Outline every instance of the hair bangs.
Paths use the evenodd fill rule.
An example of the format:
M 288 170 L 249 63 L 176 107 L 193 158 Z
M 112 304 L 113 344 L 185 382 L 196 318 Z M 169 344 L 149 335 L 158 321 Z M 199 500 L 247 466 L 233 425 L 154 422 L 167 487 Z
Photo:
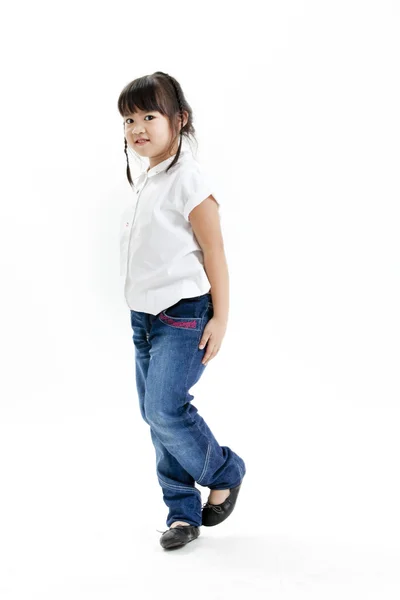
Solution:
M 160 92 L 159 85 L 155 78 L 146 76 L 135 80 L 126 86 L 121 93 L 118 102 L 118 109 L 123 118 L 140 110 L 144 112 L 157 111 L 164 115 L 168 115 L 168 110 L 163 101 L 163 96 Z

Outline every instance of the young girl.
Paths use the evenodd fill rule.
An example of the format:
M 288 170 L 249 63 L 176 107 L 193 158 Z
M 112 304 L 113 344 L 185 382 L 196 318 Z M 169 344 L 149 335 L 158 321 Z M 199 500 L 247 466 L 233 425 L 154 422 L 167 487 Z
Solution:
M 163 499 L 169 510 L 166 522 L 168 528 L 159 539 L 163 548 L 179 547 L 197 538 L 200 533 L 200 525 L 213 526 L 225 520 L 233 511 L 246 469 L 243 459 L 228 447 L 220 445 L 192 402 L 194 396 L 188 392 L 200 378 L 208 362 L 218 353 L 226 330 L 228 317 L 228 275 L 220 226 L 219 201 L 214 198 L 209 180 L 183 140 L 194 134 L 193 113 L 177 80 L 168 74 L 158 71 L 134 80 L 123 89 L 118 100 L 118 110 L 123 118 L 128 180 L 135 193 L 135 204 L 124 216 L 121 237 L 121 274 L 125 276 L 125 298 L 130 310 L 135 356 L 136 385 L 142 417 L 150 427 L 151 438 L 155 448 L 157 477 L 163 492 Z M 149 160 L 149 167 L 140 173 L 134 184 L 130 173 L 127 146 L 137 155 Z M 194 482 L 210 489 L 208 500 L 202 507 L 200 493 Z

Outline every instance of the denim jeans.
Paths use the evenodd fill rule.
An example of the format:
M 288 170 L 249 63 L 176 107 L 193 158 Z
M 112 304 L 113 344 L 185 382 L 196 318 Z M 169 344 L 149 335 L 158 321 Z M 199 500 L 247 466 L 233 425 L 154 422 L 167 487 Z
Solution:
M 220 446 L 212 432 L 192 402 L 194 396 L 189 393 L 190 388 L 198 381 L 207 366 L 201 363 L 207 348 L 199 349 L 200 340 L 206 325 L 213 315 L 211 292 L 192 298 L 185 298 L 156 315 L 131 309 L 131 322 L 135 352 L 136 385 L 141 415 L 150 428 L 151 439 L 155 448 L 157 477 L 163 493 L 163 499 L 169 510 L 166 522 L 168 528 L 175 521 L 184 521 L 196 526 L 201 526 L 202 497 L 195 485 L 195 481 L 202 486 L 220 490 L 233 488 L 241 482 L 246 472 L 245 464 L 242 458 L 226 446 Z M 219 410 L 226 413 L 226 400 L 215 398 Z

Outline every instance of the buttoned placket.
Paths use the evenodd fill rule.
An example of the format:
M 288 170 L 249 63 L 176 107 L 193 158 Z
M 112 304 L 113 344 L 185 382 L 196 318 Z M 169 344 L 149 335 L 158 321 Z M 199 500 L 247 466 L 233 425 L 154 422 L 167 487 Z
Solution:
M 134 214 L 131 225 L 129 236 L 127 255 L 127 272 L 129 268 L 129 258 L 130 254 L 129 253 L 132 234 L 132 232 L 134 228 L 134 226 L 139 199 L 140 195 L 143 190 L 148 179 L 148 175 L 146 171 L 145 174 L 145 179 L 140 189 L 136 191 L 137 196 Z
M 156 167 L 151 168 L 149 173 L 147 170 L 143 172 L 145 178 L 140 188 L 141 189 L 136 190 L 137 198 L 134 213 L 131 224 L 129 235 L 127 254 L 126 261 L 125 265 L 126 265 L 125 273 L 127 273 L 129 268 L 129 254 L 131 242 L 132 232 L 134 229 L 134 227 L 139 200 L 140 195 L 147 182 L 149 178 L 157 174 L 166 169 L 168 165 L 174 159 L 171 157 L 168 159 Z M 186 154 L 187 150 L 182 150 L 182 154 Z M 129 224 L 127 221 L 126 228 Z
M 134 228 L 135 219 L 139 201 L 139 197 L 149 178 L 156 174 L 160 172 L 160 169 L 155 169 L 150 171 L 152 172 L 144 171 L 143 173 L 145 177 L 144 181 L 141 185 L 140 189 L 134 191 L 137 195 L 134 213 L 131 224 L 130 228 L 128 245 L 126 261 L 126 266 L 127 268 L 125 272 L 127 272 L 129 267 L 129 253 L 131 241 L 132 231 Z M 130 225 L 127 221 L 126 226 Z

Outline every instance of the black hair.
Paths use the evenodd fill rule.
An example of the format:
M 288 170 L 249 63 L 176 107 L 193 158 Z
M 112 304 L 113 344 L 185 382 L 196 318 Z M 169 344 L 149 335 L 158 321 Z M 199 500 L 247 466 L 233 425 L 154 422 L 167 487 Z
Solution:
M 193 123 L 193 112 L 183 93 L 181 86 L 175 78 L 168 74 L 161 71 L 157 71 L 152 74 L 143 76 L 134 80 L 125 86 L 118 99 L 118 109 L 121 116 L 125 117 L 138 109 L 144 111 L 157 111 L 168 118 L 173 134 L 173 138 L 169 150 L 171 150 L 179 134 L 179 146 L 173 161 L 168 166 L 166 173 L 179 159 L 183 136 L 191 137 L 196 141 Z M 127 141 L 124 134 L 124 150 L 127 162 L 127 176 L 129 183 L 133 186 L 127 150 Z M 187 123 L 182 127 L 184 110 L 188 113 Z M 125 132 L 125 123 L 123 123 L 124 128 Z

